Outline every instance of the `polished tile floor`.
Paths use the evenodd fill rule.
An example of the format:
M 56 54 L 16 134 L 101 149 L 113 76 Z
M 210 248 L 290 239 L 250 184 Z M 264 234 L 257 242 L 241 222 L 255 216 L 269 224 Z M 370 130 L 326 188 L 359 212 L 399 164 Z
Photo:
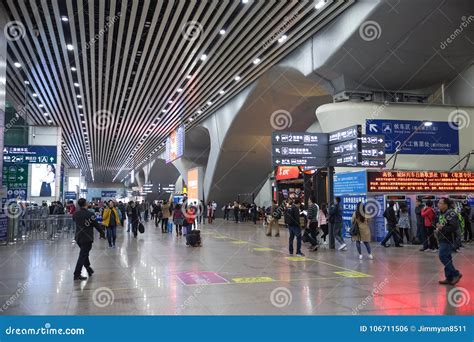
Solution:
M 0 315 L 211 315 L 351 315 L 355 314 L 396 315 L 474 315 L 474 280 L 473 276 L 474 244 L 469 245 L 462 252 L 455 255 L 455 264 L 465 275 L 456 288 L 437 285 L 437 281 L 442 278 L 442 269 L 436 253 L 418 252 L 418 246 L 386 249 L 373 244 L 375 260 L 359 260 L 353 243 L 345 253 L 323 248 L 316 252 L 309 252 L 305 247 L 306 258 L 289 258 L 287 251 L 287 231 L 283 229 L 280 237 L 265 237 L 263 226 L 244 223 L 235 224 L 218 220 L 214 225 L 206 225 L 202 228 L 203 248 L 186 248 L 184 238 L 178 238 L 174 234 L 163 234 L 150 223 L 145 233 L 134 239 L 124 228 L 119 229 L 116 249 L 108 249 L 106 241 L 96 239 L 90 258 L 96 273 L 86 282 L 73 282 L 72 274 L 79 250 L 68 238 L 53 242 L 38 241 L 0 247 Z

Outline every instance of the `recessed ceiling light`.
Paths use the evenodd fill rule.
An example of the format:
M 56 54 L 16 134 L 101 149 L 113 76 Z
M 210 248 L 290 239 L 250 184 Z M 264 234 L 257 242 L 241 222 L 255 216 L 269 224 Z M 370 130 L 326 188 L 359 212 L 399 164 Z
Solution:
M 47 120 L 48 123 L 52 123 L 52 120 L 48 119 L 50 120 Z
M 80 86 L 79 83 L 74 83 L 74 84 L 75 87 L 79 87 Z
M 44 116 L 48 116 L 50 114 L 46 112 L 45 111 Z
M 78 108 L 81 109 L 84 107 L 82 105 L 78 105 Z
M 220 90 L 219 93 L 221 95 L 225 94 L 225 90 Z
M 191 79 L 192 75 L 187 75 L 186 77 L 187 79 Z
M 321 8 L 325 5 L 326 1 L 324 0 L 322 0 L 318 2 L 315 6 L 316 9 L 320 9 Z
M 283 35 L 282 37 L 278 39 L 279 44 L 280 43 L 283 43 L 288 38 L 287 35 Z
M 81 98 L 81 95 L 78 95 L 75 97 L 80 98 Z
M 225 35 L 226 33 L 227 32 L 223 29 L 222 28 L 219 32 L 220 35 Z
M 171 104 L 174 102 L 171 100 L 169 100 L 168 103 Z
M 66 45 L 67 49 L 67 50 L 72 51 L 74 50 L 74 46 L 72 44 L 68 44 Z
M 28 85 L 30 84 L 30 82 L 26 80 L 23 82 Z
M 182 88 L 178 88 L 177 91 L 179 93 L 180 93 L 184 90 Z
M 203 111 L 199 110 L 198 109 L 197 114 L 202 114 L 202 112 Z
M 246 4 L 247 2 L 248 4 L 248 0 L 242 0 L 242 3 Z
M 165 113 L 168 111 L 165 109 L 163 109 L 162 112 Z
M 37 105 L 41 108 L 43 108 L 45 106 L 42 104 Z
M 204 54 L 199 58 L 203 61 L 205 61 L 207 59 L 207 55 L 205 54 Z
M 22 65 L 18 62 L 15 62 L 14 65 L 16 68 L 21 68 Z
M 191 116 L 189 119 L 189 122 L 192 122 L 194 120 Z
M 237 75 L 237 76 L 234 77 L 235 82 L 236 81 L 238 81 L 242 78 L 241 77 Z
M 71 69 L 71 71 L 75 72 L 77 69 L 74 67 L 69 68 Z
M 209 102 L 208 100 L 207 105 L 209 105 L 209 106 L 213 104 L 210 100 Z
M 256 58 L 253 62 L 253 64 L 257 65 L 258 64 L 262 61 L 261 60 L 260 58 Z
M 37 97 L 38 95 L 35 93 L 32 94 L 33 97 Z
M 64 16 L 62 16 L 61 19 L 63 22 L 68 22 L 69 21 L 68 17 Z

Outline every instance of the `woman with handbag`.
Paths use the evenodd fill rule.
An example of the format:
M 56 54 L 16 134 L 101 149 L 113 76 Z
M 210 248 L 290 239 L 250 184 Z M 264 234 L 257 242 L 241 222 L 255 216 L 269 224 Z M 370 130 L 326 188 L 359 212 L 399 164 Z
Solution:
M 357 209 L 352 216 L 352 225 L 351 229 L 352 241 L 355 241 L 360 260 L 363 259 L 361 247 L 361 242 L 363 242 L 367 250 L 369 259 L 373 259 L 373 256 L 371 252 L 370 242 L 371 240 L 371 234 L 365 209 L 365 205 L 360 201 L 357 205 Z

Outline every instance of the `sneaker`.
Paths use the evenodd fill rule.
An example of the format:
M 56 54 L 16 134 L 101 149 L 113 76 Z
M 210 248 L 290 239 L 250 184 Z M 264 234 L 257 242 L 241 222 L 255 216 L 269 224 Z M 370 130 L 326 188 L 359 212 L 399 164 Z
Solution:
M 427 248 L 423 251 L 426 252 L 430 252 L 433 250 L 428 248 Z
M 372 254 L 369 254 L 368 257 L 370 260 L 373 260 L 374 258 Z
M 451 282 L 452 285 L 454 285 L 458 283 L 462 277 L 462 274 L 458 274 L 460 275 L 454 277 Z
M 271 235 L 272 234 L 268 233 L 265 235 L 271 237 Z
M 340 251 L 345 249 L 347 245 L 344 243 L 338 248 L 339 251 L 340 249 Z
M 74 280 L 84 281 L 88 279 L 88 278 L 81 275 L 79 276 L 74 276 Z
M 325 240 L 323 244 L 326 245 L 330 244 L 329 243 L 329 242 Z
M 359 255 L 359 260 L 362 260 L 363 258 L 362 254 Z
M 380 245 L 386 248 L 390 247 L 386 244 L 382 244 Z
M 428 250 L 428 248 L 422 248 L 418 250 L 421 252 L 423 252 Z
M 278 233 L 274 236 L 276 237 L 280 237 L 280 234 Z
M 451 281 L 447 279 L 443 279 L 445 280 L 441 280 L 440 279 L 439 284 L 444 285 L 451 285 L 452 281 Z
M 297 253 L 296 255 L 302 257 L 306 256 L 304 254 L 300 252 L 301 253 Z
M 432 253 L 436 253 L 437 251 L 437 249 L 432 249 L 430 250 Z

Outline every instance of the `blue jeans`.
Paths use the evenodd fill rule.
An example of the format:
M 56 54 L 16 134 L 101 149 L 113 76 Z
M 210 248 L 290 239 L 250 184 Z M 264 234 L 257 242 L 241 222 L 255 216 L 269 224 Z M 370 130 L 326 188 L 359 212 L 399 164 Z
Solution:
M 334 236 L 335 240 L 341 244 L 341 245 L 344 244 L 343 233 L 343 222 L 335 222 L 337 223 L 333 223 L 334 227 Z
M 111 226 L 107 227 L 107 236 L 108 242 L 110 247 L 115 246 L 116 238 L 116 226 Z
M 363 242 L 366 248 L 369 255 L 371 254 L 371 250 L 370 243 L 368 242 Z M 356 241 L 356 246 L 359 254 L 362 254 L 361 247 L 361 243 L 360 241 Z
M 301 232 L 301 228 L 298 226 L 289 226 L 288 228 L 290 233 L 289 238 L 289 253 L 292 254 L 294 250 L 293 247 L 294 238 L 296 237 L 297 241 L 297 254 L 301 254 L 302 236 Z
M 424 245 L 425 243 L 426 236 L 425 231 L 424 224 L 422 223 L 418 224 L 417 225 L 417 229 L 416 236 L 420 244 Z
M 439 244 L 439 258 L 441 262 L 442 262 L 444 266 L 444 270 L 446 279 L 450 281 L 455 277 L 459 276 L 460 272 L 457 270 L 455 268 L 452 261 L 452 254 L 453 248 L 451 243 L 447 241 L 440 241 Z

